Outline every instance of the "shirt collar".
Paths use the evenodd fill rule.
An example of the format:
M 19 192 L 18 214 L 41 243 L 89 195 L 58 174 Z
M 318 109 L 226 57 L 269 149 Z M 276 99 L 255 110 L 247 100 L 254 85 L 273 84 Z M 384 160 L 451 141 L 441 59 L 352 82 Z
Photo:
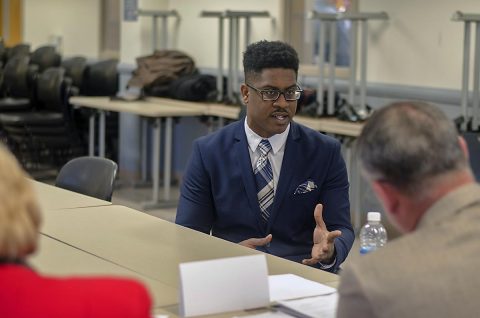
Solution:
M 288 134 L 290 127 L 290 123 L 285 130 L 285 131 L 279 134 L 275 134 L 268 139 L 272 147 L 273 154 L 275 154 L 285 145 Z M 265 139 L 257 134 L 248 126 L 247 122 L 247 118 L 245 118 L 244 125 L 245 130 L 248 144 L 251 151 L 255 152 L 261 140 Z

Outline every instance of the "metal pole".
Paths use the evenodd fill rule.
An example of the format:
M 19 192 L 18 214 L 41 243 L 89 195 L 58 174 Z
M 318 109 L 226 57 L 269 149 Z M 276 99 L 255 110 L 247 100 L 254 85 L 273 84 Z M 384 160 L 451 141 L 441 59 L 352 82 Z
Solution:
M 355 106 L 355 94 L 357 62 L 357 47 L 358 25 L 358 21 L 351 21 L 350 44 L 350 68 L 349 66 L 350 74 L 349 83 L 348 100 L 351 105 Z
M 368 24 L 366 20 L 362 20 L 361 23 L 362 32 L 361 47 L 361 54 L 360 77 L 360 110 L 366 111 L 366 83 L 367 71 L 366 73 L 367 67 L 367 50 L 368 28 Z
M 251 19 L 248 15 L 245 19 L 245 48 L 247 47 L 250 42 L 251 32 Z
M 228 51 L 229 55 L 228 68 L 228 79 L 227 94 L 229 102 L 233 102 L 233 92 L 232 88 L 233 86 L 232 82 L 233 78 L 233 62 L 234 56 L 233 58 L 234 34 L 234 26 L 233 17 L 229 17 L 229 46 Z
M 141 178 L 142 182 L 146 182 L 147 180 L 147 141 L 148 127 L 148 123 L 146 118 L 141 118 L 141 158 Z
M 480 106 L 480 22 L 477 21 L 475 24 L 476 28 L 475 44 L 474 59 L 474 63 L 473 86 L 473 96 L 472 111 L 473 115 L 472 124 L 472 130 L 477 131 L 480 125 L 480 112 L 479 114 Z
M 328 100 L 328 108 L 327 115 L 333 115 L 335 111 L 335 79 L 336 57 L 336 46 L 337 42 L 336 33 L 336 21 L 330 21 L 330 39 L 329 62 L 329 77 Z
M 470 49 L 471 27 L 471 22 L 465 20 L 464 27 L 464 44 L 463 59 L 462 82 L 462 90 L 461 101 L 462 115 L 464 120 L 461 126 L 461 130 L 466 131 L 469 117 L 468 106 L 468 97 L 469 79 Z
M 89 156 L 94 156 L 95 154 L 94 150 L 95 148 L 95 115 L 96 115 L 95 111 L 91 111 L 89 118 Z
M 157 18 L 156 16 L 152 16 L 152 46 L 153 46 L 152 50 L 155 51 L 158 47 L 158 36 L 157 31 L 158 27 Z
M 170 201 L 170 193 L 171 171 L 172 145 L 172 122 L 173 122 L 171 117 L 167 117 L 165 127 L 165 149 L 164 154 L 165 152 L 164 161 L 164 201 Z
M 319 77 L 317 93 L 317 101 L 318 105 L 317 110 L 317 115 L 322 116 L 324 112 L 324 79 L 325 57 L 325 51 L 326 33 L 326 29 L 328 24 L 320 20 L 319 21 L 319 50 L 318 54 L 319 58 L 318 63 L 318 75 Z
M 220 16 L 219 19 L 219 37 L 218 58 L 217 83 L 217 93 L 218 91 L 217 100 L 218 102 L 222 102 L 224 93 L 223 90 L 223 70 L 224 38 L 224 18 Z
M 167 22 L 168 16 L 162 16 L 162 36 L 161 49 L 167 49 L 168 47 L 168 20 Z
M 232 84 L 233 88 L 232 89 L 234 96 L 234 101 L 237 101 L 238 94 L 239 88 L 239 76 L 238 72 L 239 64 L 239 40 L 240 42 L 239 35 L 239 19 L 238 17 L 234 17 L 232 21 L 233 21 L 234 29 L 233 52 L 233 80 Z
M 152 191 L 153 189 L 152 198 L 152 206 L 159 203 L 159 177 L 160 153 L 161 131 L 161 118 L 156 118 L 154 123 L 153 140 L 153 150 L 152 173 L 152 180 L 153 184 Z
M 106 132 L 105 125 L 106 120 L 105 118 L 106 116 L 104 111 L 100 111 L 99 118 L 99 136 L 98 134 L 99 142 L 99 156 L 101 157 L 105 157 L 105 130 Z

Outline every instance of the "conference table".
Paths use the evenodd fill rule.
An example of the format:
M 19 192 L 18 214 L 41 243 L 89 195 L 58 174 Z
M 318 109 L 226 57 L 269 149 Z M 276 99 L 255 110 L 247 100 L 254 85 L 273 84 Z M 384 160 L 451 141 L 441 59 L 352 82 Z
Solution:
M 97 256 L 79 249 L 46 235 L 41 234 L 39 238 L 39 243 L 38 252 L 29 259 L 29 264 L 36 270 L 45 275 L 64 277 L 77 276 L 114 276 L 135 279 L 147 286 L 151 294 L 154 303 L 173 304 L 177 303 L 177 298 L 175 294 L 176 290 L 156 280 L 128 269 L 122 266 L 103 259 Z
M 178 316 L 179 268 L 180 263 L 263 253 L 215 237 L 192 230 L 123 206 L 109 205 L 103 206 L 63 209 L 44 210 L 44 223 L 41 230 L 42 236 L 53 239 L 74 250 L 78 257 L 88 258 L 88 263 L 81 265 L 80 272 L 87 271 L 87 268 L 96 268 L 95 262 L 101 261 L 98 266 L 98 273 L 124 273 L 128 276 L 137 277 L 147 285 L 152 293 L 156 312 L 167 314 L 172 317 Z M 269 275 L 292 273 L 308 279 L 336 287 L 338 276 L 327 272 L 306 266 L 271 255 L 266 254 Z M 57 246 L 48 239 L 43 238 L 41 251 L 33 263 L 40 269 L 53 274 L 57 272 L 62 274 L 66 272 L 75 273 L 79 265 L 69 272 L 59 267 L 53 267 L 47 263 L 59 257 L 63 259 L 61 247 Z M 248 312 L 240 312 L 235 314 L 244 315 Z M 95 256 L 98 260 L 90 258 Z M 45 255 L 50 254 L 50 258 Z

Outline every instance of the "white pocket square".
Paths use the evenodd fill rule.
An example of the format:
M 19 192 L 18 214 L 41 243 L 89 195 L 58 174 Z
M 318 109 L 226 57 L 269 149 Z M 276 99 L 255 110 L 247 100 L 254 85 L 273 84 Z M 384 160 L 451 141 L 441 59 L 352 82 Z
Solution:
M 299 185 L 296 189 L 294 193 L 295 195 L 298 194 L 303 194 L 312 191 L 317 188 L 317 186 L 314 181 L 311 180 L 307 180 L 307 181 Z

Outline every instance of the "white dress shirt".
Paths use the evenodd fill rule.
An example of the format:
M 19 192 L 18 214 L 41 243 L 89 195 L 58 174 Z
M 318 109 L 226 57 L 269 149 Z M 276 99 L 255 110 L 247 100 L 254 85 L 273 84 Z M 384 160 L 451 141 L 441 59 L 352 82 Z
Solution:
M 285 149 L 286 140 L 290 129 L 290 123 L 283 133 L 274 135 L 267 139 L 271 143 L 272 151 L 268 153 L 268 158 L 272 167 L 274 187 L 274 191 L 276 191 L 277 186 L 282 165 L 283 158 Z M 244 124 L 247 140 L 249 147 L 249 152 L 251 160 L 252 170 L 254 170 L 255 165 L 257 161 L 261 154 L 259 149 L 257 149 L 261 141 L 267 138 L 263 138 L 257 134 L 248 126 L 246 117 Z

